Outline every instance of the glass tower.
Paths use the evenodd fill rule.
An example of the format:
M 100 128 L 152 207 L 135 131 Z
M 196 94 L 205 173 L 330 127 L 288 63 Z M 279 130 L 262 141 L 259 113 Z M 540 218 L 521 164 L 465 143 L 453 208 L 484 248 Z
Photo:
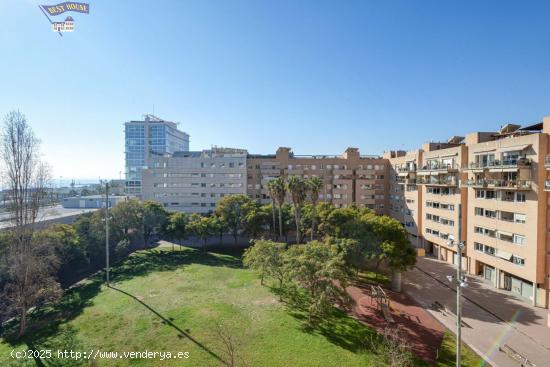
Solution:
M 139 197 L 141 193 L 141 170 L 148 168 L 149 158 L 154 155 L 163 155 L 166 153 L 173 153 L 177 151 L 189 151 L 189 134 L 179 130 L 177 124 L 173 122 L 164 120 L 152 115 L 145 115 L 143 121 L 130 121 L 125 123 L 125 163 L 126 193 L 138 196 Z

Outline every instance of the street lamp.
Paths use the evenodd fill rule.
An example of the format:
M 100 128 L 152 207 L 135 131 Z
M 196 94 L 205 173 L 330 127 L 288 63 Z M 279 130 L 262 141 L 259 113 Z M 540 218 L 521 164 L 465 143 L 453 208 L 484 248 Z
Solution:
M 105 205 L 105 220 L 106 242 L 106 281 L 108 288 L 110 285 L 110 279 L 109 246 L 109 182 L 105 179 L 105 196 L 106 200 Z M 104 182 L 100 180 L 100 185 Z
M 467 278 L 463 275 L 462 264 L 462 253 L 465 247 L 465 243 L 462 241 L 455 242 L 453 236 L 449 236 L 447 243 L 448 246 L 452 248 L 455 246 L 457 247 L 457 257 L 458 259 L 456 280 L 452 275 L 446 276 L 450 283 L 455 283 L 456 287 L 457 297 L 456 303 L 457 301 L 456 311 L 457 319 L 456 332 L 457 336 L 456 353 L 456 366 L 460 367 L 461 365 L 461 306 L 462 288 L 467 286 Z

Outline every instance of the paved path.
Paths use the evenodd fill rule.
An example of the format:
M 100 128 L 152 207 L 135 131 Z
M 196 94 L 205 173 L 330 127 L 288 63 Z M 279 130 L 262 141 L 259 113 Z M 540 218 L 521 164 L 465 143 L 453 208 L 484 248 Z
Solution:
M 517 299 L 513 296 L 497 290 L 475 277 L 469 277 L 469 286 L 464 291 L 465 299 L 463 303 L 463 326 L 462 330 L 463 340 L 492 365 L 500 367 L 518 367 L 519 363 L 515 361 L 499 350 L 505 343 L 527 358 L 538 367 L 550 366 L 550 328 L 546 327 L 547 310 L 533 307 Z M 455 330 L 456 318 L 456 292 L 450 288 L 446 275 L 455 274 L 456 270 L 452 265 L 429 258 L 418 258 L 417 268 L 404 274 L 404 291 L 427 309 L 440 321 L 451 330 Z M 443 307 L 433 306 L 437 303 Z
M 436 319 L 405 294 L 395 293 L 386 289 L 385 291 L 390 299 L 390 309 L 391 315 L 394 320 L 393 326 L 399 326 L 403 334 L 411 345 L 413 353 L 429 363 L 435 362 L 437 351 L 442 341 L 445 329 Z M 389 325 L 381 311 L 377 309 L 375 302 L 367 293 L 368 284 L 358 284 L 347 288 L 348 293 L 354 298 L 356 304 L 352 312 L 353 317 L 379 331 L 382 331 Z

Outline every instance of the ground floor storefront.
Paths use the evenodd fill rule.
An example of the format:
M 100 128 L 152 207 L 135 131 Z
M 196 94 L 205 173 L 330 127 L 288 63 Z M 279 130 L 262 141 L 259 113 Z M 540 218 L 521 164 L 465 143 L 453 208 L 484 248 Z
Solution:
M 507 292 L 523 301 L 539 307 L 549 308 L 549 291 L 541 285 L 507 272 L 493 265 L 487 264 L 472 257 L 462 256 L 462 267 L 465 273 L 479 277 L 480 279 L 496 288 Z M 427 240 L 424 240 L 424 246 L 426 254 L 436 259 L 456 266 L 458 263 L 458 253 L 450 249 Z

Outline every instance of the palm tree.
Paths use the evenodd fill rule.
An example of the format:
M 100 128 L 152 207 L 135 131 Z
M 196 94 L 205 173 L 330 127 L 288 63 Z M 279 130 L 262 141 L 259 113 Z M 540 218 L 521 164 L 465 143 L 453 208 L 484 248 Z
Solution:
M 301 238 L 300 233 L 300 228 L 301 208 L 306 200 L 307 194 L 307 187 L 305 182 L 303 178 L 298 176 L 290 176 L 287 183 L 287 189 L 291 195 L 291 199 L 295 210 L 296 236 L 296 244 L 300 243 Z
M 284 177 L 279 177 L 270 181 L 268 185 L 273 187 L 274 191 L 273 196 L 278 205 L 279 227 L 279 239 L 283 238 L 283 233 L 282 210 L 282 206 L 284 202 L 286 195 L 286 187 Z
M 272 182 L 274 181 L 269 181 L 267 185 L 268 192 L 271 199 L 272 205 L 272 213 L 273 233 L 276 237 L 276 216 L 275 212 L 276 202 L 276 185 Z
M 311 240 L 315 239 L 314 238 L 316 223 L 316 208 L 319 198 L 319 193 L 323 186 L 323 182 L 318 176 L 313 176 L 306 181 L 307 187 L 309 192 L 312 205 L 312 219 L 311 236 Z

